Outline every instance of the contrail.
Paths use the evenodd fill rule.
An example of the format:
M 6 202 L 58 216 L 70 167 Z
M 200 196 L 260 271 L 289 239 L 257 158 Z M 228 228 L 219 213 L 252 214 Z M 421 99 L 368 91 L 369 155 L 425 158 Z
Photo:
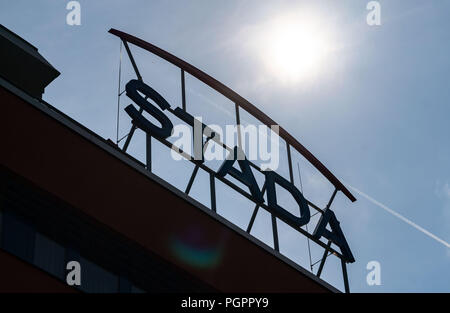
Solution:
M 373 203 L 382 208 L 391 214 L 415 228 L 428 236 L 442 244 L 448 248 L 450 248 L 450 244 L 442 239 L 433 234 L 405 217 L 389 208 L 385 205 L 377 201 L 368 195 L 357 189 L 351 186 L 347 186 Z

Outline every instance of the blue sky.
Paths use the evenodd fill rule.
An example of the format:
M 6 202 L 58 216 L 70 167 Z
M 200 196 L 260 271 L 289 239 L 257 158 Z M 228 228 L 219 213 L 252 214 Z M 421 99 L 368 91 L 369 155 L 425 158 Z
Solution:
M 450 21 L 448 17 L 450 1 L 381 1 L 381 26 L 367 26 L 365 1 L 81 1 L 81 26 L 67 26 L 66 21 L 66 1 L 0 1 L 0 22 L 39 48 L 40 53 L 62 73 L 46 90 L 44 99 L 102 136 L 115 139 L 119 49 L 119 40 L 106 32 L 112 27 L 125 31 L 157 45 L 205 71 L 243 96 L 279 123 L 312 152 L 340 179 L 421 226 L 446 242 L 450 242 L 450 147 L 449 143 L 450 89 Z M 359 201 L 351 204 L 341 193 L 332 207 L 338 217 L 357 261 L 348 267 L 352 292 L 450 292 L 450 249 L 395 217 L 365 198 L 355 193 Z M 320 71 L 297 82 L 287 82 L 279 78 L 283 73 L 268 70 L 264 60 L 265 52 L 271 43 L 268 37 L 270 20 L 296 13 L 308 12 L 330 30 L 333 49 L 322 62 Z M 135 49 L 136 59 L 142 68 L 144 79 L 176 106 L 180 103 L 178 70 Z M 221 107 L 232 110 L 231 104 L 211 93 L 192 78 L 187 77 L 188 108 L 202 112 L 201 106 L 210 99 Z M 305 195 L 324 205 L 333 188 L 303 162 Z M 282 252 L 305 266 L 308 257 L 304 249 L 305 239 L 280 226 Z M 250 212 L 230 203 L 234 201 L 245 206 L 237 197 L 231 197 L 226 208 L 218 212 L 240 225 L 246 225 Z M 381 263 L 382 286 L 368 286 L 366 282 L 366 264 L 373 259 Z M 342 289 L 339 264 L 331 258 L 322 277 Z M 271 240 L 270 226 L 262 217 L 255 227 L 255 235 L 263 240 Z M 161 158 L 156 160 L 161 175 L 183 186 L 173 171 Z M 123 83 L 134 77 L 125 55 L 123 61 Z M 192 188 L 197 199 L 208 199 L 200 183 Z M 210 123 L 230 121 L 230 117 L 216 112 Z M 122 110 L 120 133 L 125 135 L 128 119 Z M 129 151 L 137 153 L 142 139 L 137 136 L 135 145 Z M 189 175 L 190 169 L 178 169 Z

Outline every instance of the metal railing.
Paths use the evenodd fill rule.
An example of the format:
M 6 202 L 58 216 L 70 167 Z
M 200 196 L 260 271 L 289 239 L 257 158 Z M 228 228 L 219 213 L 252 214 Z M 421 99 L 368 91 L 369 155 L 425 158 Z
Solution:
M 235 103 L 235 116 L 238 133 L 238 145 L 242 148 L 241 127 L 239 110 L 242 108 L 269 128 L 273 125 L 279 125 L 249 102 L 233 91 L 204 72 L 169 53 L 143 40 L 111 28 L 109 32 L 119 37 L 124 46 L 138 80 L 143 81 L 142 77 L 130 49 L 128 43 L 133 44 L 154 54 L 180 68 L 181 86 L 181 108 L 167 108 L 168 112 L 187 122 L 183 112 L 187 112 L 186 104 L 185 77 L 185 72 L 190 74 Z M 327 257 L 332 254 L 336 256 L 341 260 L 345 291 L 349 293 L 349 288 L 345 258 L 342 254 L 331 247 L 332 242 L 325 243 L 315 238 L 312 234 L 280 216 L 275 216 L 265 203 L 257 203 L 249 192 L 244 190 L 227 178 L 216 175 L 215 171 L 188 153 L 177 147 L 167 140 L 154 137 L 159 141 L 191 162 L 196 164 L 184 192 L 188 195 L 200 168 L 209 175 L 211 206 L 212 211 L 217 212 L 215 180 L 217 179 L 243 196 L 254 202 L 255 206 L 246 231 L 250 235 L 257 213 L 261 207 L 271 214 L 274 249 L 279 253 L 279 245 L 277 223 L 278 218 L 324 249 L 323 257 L 318 261 L 312 263 L 310 254 L 310 269 L 320 262 L 319 268 L 316 274 L 320 278 Z M 338 191 L 342 192 L 352 202 L 357 200 L 342 183 L 315 157 L 302 145 L 280 126 L 278 135 L 286 142 L 290 182 L 294 185 L 294 177 L 292 165 L 291 146 L 297 151 L 328 179 L 335 187 L 326 207 L 322 209 L 307 199 L 308 206 L 318 212 L 313 215 L 322 214 L 329 209 Z M 151 136 L 147 134 L 146 143 L 146 168 L 151 172 Z M 125 142 L 121 149 L 126 152 L 137 126 L 132 125 L 130 130 L 122 139 L 126 138 Z M 233 149 L 214 137 L 214 142 L 231 153 Z M 263 174 L 265 173 L 257 164 L 248 160 L 251 167 Z M 203 150 L 212 138 L 206 138 L 206 142 L 202 142 Z M 266 191 L 266 183 L 261 190 L 263 195 Z M 143 113 L 144 109 L 140 108 L 139 113 Z M 118 94 L 119 98 L 123 92 Z

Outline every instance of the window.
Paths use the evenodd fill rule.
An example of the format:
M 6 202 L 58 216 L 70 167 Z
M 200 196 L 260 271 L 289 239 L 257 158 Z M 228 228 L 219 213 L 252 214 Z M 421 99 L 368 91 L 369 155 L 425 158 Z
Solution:
M 134 285 L 133 285 L 131 289 L 131 293 L 145 293 L 145 291 L 139 288 Z
M 34 256 L 34 264 L 45 271 L 54 275 L 59 278 L 64 280 L 65 276 L 65 248 L 49 238 L 39 233 L 36 233 L 35 241 Z
M 2 211 L 0 208 L 0 247 L 2 247 L 3 246 L 2 241 Z
M 85 292 L 92 293 L 115 293 L 119 291 L 119 280 L 117 276 L 90 261 L 85 259 L 82 256 L 80 260 L 81 270 L 81 284 L 80 289 Z
M 15 255 L 20 258 L 30 263 L 34 262 L 33 261 L 33 257 L 35 232 L 33 228 L 27 223 L 23 221 L 17 217 L 11 212 L 5 211 L 2 216 L 3 222 L 3 228 L 2 226 L 3 234 L 2 233 L 3 241 L 3 248 L 10 253 Z
M 120 276 L 119 281 L 119 293 L 129 293 L 131 292 L 132 284 L 127 277 L 123 276 Z
M 27 262 L 36 266 L 60 279 L 65 282 L 66 276 L 66 263 L 73 260 L 78 261 L 81 267 L 81 290 L 88 293 L 144 293 L 145 291 L 137 287 L 126 277 L 120 277 L 112 273 L 98 265 L 80 256 L 79 252 L 69 246 L 65 247 L 43 234 L 35 231 L 35 228 L 23 218 L 16 216 L 13 212 L 0 210 L 0 245 L 3 249 Z

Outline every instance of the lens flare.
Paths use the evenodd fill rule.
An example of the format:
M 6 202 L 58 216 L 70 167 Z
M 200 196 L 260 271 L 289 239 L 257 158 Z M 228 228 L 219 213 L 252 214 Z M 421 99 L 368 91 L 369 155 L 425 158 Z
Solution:
M 181 234 L 173 237 L 170 244 L 172 253 L 182 262 L 191 266 L 199 268 L 214 268 L 219 264 L 222 258 L 222 245 L 220 242 L 211 240 L 205 235 L 201 233 L 198 229 L 191 228 Z

